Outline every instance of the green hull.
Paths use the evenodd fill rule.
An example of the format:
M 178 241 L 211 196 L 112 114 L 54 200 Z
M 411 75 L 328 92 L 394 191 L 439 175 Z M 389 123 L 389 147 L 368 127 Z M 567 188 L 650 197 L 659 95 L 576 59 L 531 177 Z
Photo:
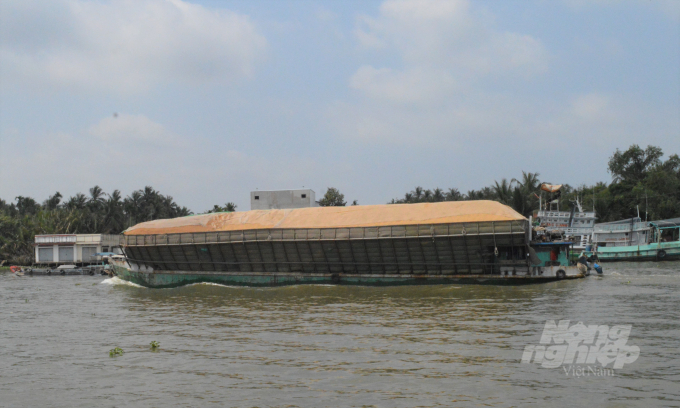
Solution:
M 267 273 L 211 272 L 170 271 L 136 272 L 124 267 L 114 266 L 114 272 L 120 278 L 145 287 L 154 288 L 169 288 L 198 283 L 213 283 L 231 286 L 250 286 L 254 287 L 308 284 L 336 284 L 374 286 L 414 285 L 431 284 L 472 284 L 515 285 L 548 282 L 558 280 L 554 277 L 519 276 L 481 275 L 381 275 L 337 274 Z
M 654 243 L 646 245 L 634 246 L 602 247 L 598 248 L 595 253 L 601 262 L 624 261 L 655 261 L 676 260 L 680 259 L 680 242 L 667 242 L 665 243 Z M 592 255 L 592 252 L 587 252 L 588 256 Z

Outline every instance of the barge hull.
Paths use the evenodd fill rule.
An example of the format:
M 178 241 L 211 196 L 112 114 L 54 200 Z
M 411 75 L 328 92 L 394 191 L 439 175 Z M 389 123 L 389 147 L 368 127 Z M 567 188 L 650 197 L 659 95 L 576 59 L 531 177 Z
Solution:
M 342 274 L 320 273 L 309 274 L 295 273 L 247 273 L 172 271 L 133 271 L 128 268 L 116 266 L 113 271 L 120 278 L 145 287 L 154 288 L 170 288 L 199 283 L 213 283 L 230 286 L 266 287 L 306 284 L 333 284 L 371 286 L 426 285 L 441 284 L 465 284 L 518 285 L 549 282 L 559 280 L 556 276 L 507 276 L 486 274 L 472 275 L 444 275 L 386 274 Z M 573 276 L 567 275 L 566 279 L 579 278 L 583 276 Z

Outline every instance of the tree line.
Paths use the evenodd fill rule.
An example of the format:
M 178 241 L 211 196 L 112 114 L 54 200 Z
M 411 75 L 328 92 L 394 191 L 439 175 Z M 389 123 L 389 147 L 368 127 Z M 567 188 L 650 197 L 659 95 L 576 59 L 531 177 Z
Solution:
M 57 192 L 41 203 L 30 197 L 18 196 L 11 204 L 0 198 L 0 260 L 7 260 L 11 263 L 31 264 L 34 258 L 33 251 L 34 236 L 42 234 L 86 234 L 91 233 L 118 234 L 130 226 L 145 221 L 191 215 L 189 208 L 178 205 L 171 196 L 164 195 L 149 186 L 133 192 L 124 198 L 119 190 L 115 190 L 110 194 L 105 193 L 99 186 L 90 187 L 88 195 L 79 193 L 64 200 L 62 194 Z
M 635 144 L 624 151 L 616 150 L 608 162 L 608 171 L 612 177 L 612 183 L 598 182 L 593 185 L 583 185 L 575 187 L 568 184 L 563 185 L 561 197 L 559 199 L 560 209 L 569 210 L 577 199 L 586 210 L 595 208 L 598 222 L 607 222 L 636 217 L 639 213 L 642 219 L 654 220 L 680 217 L 680 157 L 676 154 L 670 155 L 664 162 L 662 149 L 651 145 L 644 149 Z M 538 210 L 541 183 L 559 184 L 559 180 L 540 180 L 540 173 L 522 172 L 522 176 L 518 179 L 495 181 L 493 185 L 462 193 L 456 188 L 441 189 L 437 188 L 431 190 L 418 187 L 405 194 L 403 198 L 393 199 L 390 204 L 472 200 L 495 200 L 507 205 L 527 217 Z
M 0 199 L 0 261 L 5 260 L 11 263 L 32 264 L 34 236 L 39 234 L 99 233 L 116 234 L 137 223 L 151 220 L 184 216 L 193 214 L 188 208 L 178 205 L 171 196 L 164 195 L 150 186 L 134 191 L 124 199 L 119 189 L 107 194 L 98 186 L 93 186 L 87 195 L 79 193 L 65 200 L 58 191 L 41 203 L 30 197 L 18 196 L 13 203 Z M 560 201 L 560 208 L 567 211 L 577 198 L 585 209 L 595 209 L 599 223 L 635 217 L 639 213 L 642 218 L 651 220 L 680 217 L 680 157 L 675 153 L 664 161 L 662 149 L 653 145 L 643 149 L 636 144 L 624 151 L 616 150 L 608 161 L 608 170 L 612 177 L 612 183 L 599 182 L 593 185 L 563 186 Z M 539 207 L 540 186 L 544 182 L 554 184 L 549 180 L 541 180 L 539 173 L 523 172 L 520 178 L 502 179 L 489 186 L 463 193 L 456 188 L 430 190 L 418 186 L 400 198 L 392 199 L 390 204 L 475 200 L 494 200 L 506 204 L 525 216 L 532 215 Z M 347 206 L 344 195 L 337 188 L 329 187 L 319 202 L 321 206 Z M 236 211 L 236 205 L 231 201 L 222 206 L 216 205 L 206 213 Z M 359 205 L 355 199 L 351 205 Z

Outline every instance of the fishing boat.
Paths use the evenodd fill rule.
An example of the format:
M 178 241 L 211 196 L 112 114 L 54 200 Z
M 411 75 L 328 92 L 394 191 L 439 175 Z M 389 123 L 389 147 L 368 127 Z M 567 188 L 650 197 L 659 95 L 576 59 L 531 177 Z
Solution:
M 264 286 L 317 283 L 376 285 L 461 283 L 513 284 L 551 281 L 584 276 L 564 257 L 556 261 L 549 259 L 550 242 L 535 248 L 531 247 L 531 228 L 527 219 L 509 207 L 494 201 L 460 201 L 451 202 L 338 207 L 318 207 L 205 214 L 172 219 L 143 222 L 124 231 L 121 244 L 124 256 L 110 256 L 109 261 L 118 277 L 143 286 L 159 288 L 206 282 L 230 285 Z
M 646 222 L 637 217 L 629 219 L 594 225 L 592 248 L 585 252 L 590 256 L 595 256 L 602 261 L 652 261 L 675 260 L 680 259 L 680 218 Z

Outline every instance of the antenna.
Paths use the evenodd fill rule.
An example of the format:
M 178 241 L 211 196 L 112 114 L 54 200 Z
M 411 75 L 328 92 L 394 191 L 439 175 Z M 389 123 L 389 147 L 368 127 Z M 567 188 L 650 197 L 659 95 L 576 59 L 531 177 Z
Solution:
M 647 223 L 648 219 L 648 207 L 647 194 L 645 189 L 645 203 L 646 201 L 645 216 L 646 214 L 645 220 Z

